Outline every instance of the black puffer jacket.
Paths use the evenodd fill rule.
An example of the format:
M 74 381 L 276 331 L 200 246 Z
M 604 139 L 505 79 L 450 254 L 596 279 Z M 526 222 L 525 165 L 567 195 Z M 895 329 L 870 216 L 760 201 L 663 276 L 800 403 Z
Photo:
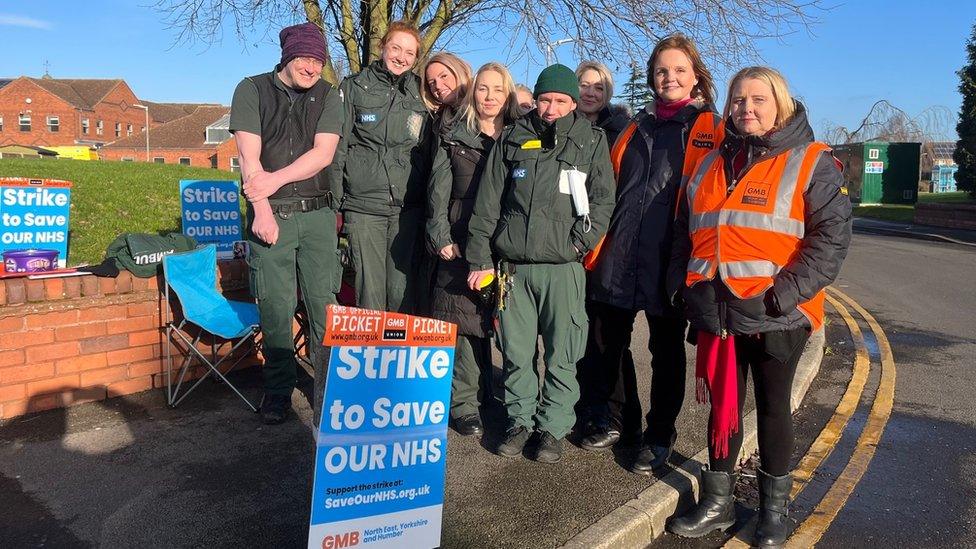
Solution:
M 809 320 L 797 309 L 798 304 L 809 300 L 836 279 L 848 251 L 852 224 L 850 199 L 842 189 L 844 181 L 832 155 L 825 152 L 817 162 L 809 186 L 804 194 L 805 206 L 804 220 L 805 232 L 799 252 L 792 261 L 775 275 L 773 286 L 763 295 L 744 300 L 734 296 L 719 278 L 698 283 L 689 288 L 685 284 L 691 245 L 688 229 L 689 206 L 686 199 L 679 203 L 675 223 L 675 236 L 668 278 L 668 294 L 677 300 L 679 291 L 686 305 L 686 312 L 693 328 L 721 335 L 723 328 L 735 336 L 786 330 L 810 326 Z M 745 136 L 738 133 L 731 120 L 726 120 L 726 135 L 721 147 L 721 154 L 728 182 L 746 174 L 751 164 L 774 155 L 787 154 L 790 149 L 808 144 L 815 139 L 803 105 L 797 102 L 797 111 L 783 128 L 761 137 Z M 741 150 L 748 159 L 739 174 L 732 174 L 732 160 Z
M 695 101 L 679 110 L 672 118 L 665 120 L 657 118 L 652 104 L 639 112 L 634 120 L 637 125 L 622 158 L 616 193 L 617 200 L 604 246 L 595 269 L 589 274 L 589 299 L 630 310 L 645 310 L 653 316 L 669 315 L 676 316 L 680 313 L 669 305 L 664 284 L 671 256 L 672 230 L 675 209 L 674 202 L 681 179 L 688 134 L 700 114 L 714 112 L 713 106 Z
M 625 108 L 617 105 L 611 105 L 601 110 L 594 125 L 604 130 L 607 136 L 607 142 L 609 149 L 612 149 L 620 133 L 625 129 L 630 118 Z
M 431 305 L 433 317 L 458 324 L 460 334 L 482 337 L 489 336 L 490 309 L 482 304 L 478 295 L 467 287 L 468 264 L 463 258 L 468 236 L 468 225 L 472 214 L 480 180 L 494 141 L 490 136 L 469 130 L 463 119 L 457 118 L 451 124 L 442 127 L 436 143 L 433 165 L 428 191 L 427 244 L 436 261 Z M 448 262 L 437 257 L 439 250 L 452 243 L 457 244 L 462 252 L 462 257 Z

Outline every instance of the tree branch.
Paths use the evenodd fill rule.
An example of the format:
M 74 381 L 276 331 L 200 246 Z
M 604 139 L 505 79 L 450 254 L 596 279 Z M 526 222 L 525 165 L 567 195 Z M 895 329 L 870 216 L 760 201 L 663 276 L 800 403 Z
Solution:
M 369 20 L 368 33 L 369 55 L 368 62 L 374 61 L 380 58 L 381 50 L 380 42 L 389 27 L 388 0 L 369 0 Z

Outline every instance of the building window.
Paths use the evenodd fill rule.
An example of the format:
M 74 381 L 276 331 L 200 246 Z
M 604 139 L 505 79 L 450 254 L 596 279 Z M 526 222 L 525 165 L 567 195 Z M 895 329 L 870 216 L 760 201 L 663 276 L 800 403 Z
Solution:
M 123 162 L 134 162 L 134 157 L 122 157 L 121 160 Z
M 82 134 L 84 135 L 88 135 L 89 133 L 89 129 L 90 123 L 88 118 L 84 118 L 81 120 L 81 124 Z
M 122 124 L 120 122 L 116 122 L 115 125 L 115 137 L 121 137 L 122 128 Z
M 871 160 L 875 160 L 879 158 L 879 149 L 869 149 L 869 159 Z
M 179 164 L 188 166 L 192 163 L 190 157 L 180 157 L 179 160 Z
M 101 120 L 97 120 L 96 125 L 96 135 L 103 135 L 104 128 L 103 125 L 103 121 Z
M 59 116 L 53 115 L 49 115 L 47 118 L 47 125 L 50 132 L 59 132 L 60 128 L 60 123 Z
M 0 116 L 0 132 L 4 131 L 3 130 L 3 118 L 4 117 Z
M 230 158 L 230 170 L 233 172 L 240 172 L 239 156 L 233 156 L 231 157 Z
M 152 158 L 153 163 L 157 163 L 161 164 L 165 163 L 165 161 L 164 157 L 153 157 L 153 160 Z
M 231 138 L 231 135 L 228 129 L 224 128 L 218 128 L 208 127 L 206 130 L 206 135 L 205 144 L 219 144 Z
M 19 130 L 22 132 L 31 132 L 31 118 L 30 114 L 19 114 Z
M 127 124 L 126 129 L 127 136 L 131 136 L 133 133 L 133 128 L 132 124 Z

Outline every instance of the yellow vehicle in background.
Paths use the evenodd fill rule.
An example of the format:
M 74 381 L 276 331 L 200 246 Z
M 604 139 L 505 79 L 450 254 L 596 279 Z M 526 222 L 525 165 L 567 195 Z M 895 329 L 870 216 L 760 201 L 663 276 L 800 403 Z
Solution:
M 90 160 L 100 160 L 96 149 L 88 146 L 79 145 L 77 146 L 67 146 L 45 147 L 49 150 L 57 152 L 59 159 Z

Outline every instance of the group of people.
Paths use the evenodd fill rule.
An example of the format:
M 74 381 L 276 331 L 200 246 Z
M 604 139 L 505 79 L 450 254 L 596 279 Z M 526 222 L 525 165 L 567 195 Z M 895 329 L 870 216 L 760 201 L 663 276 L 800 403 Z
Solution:
M 461 435 L 482 435 L 481 409 L 489 402 L 492 338 L 503 355 L 501 400 L 509 423 L 494 450 L 504 457 L 529 456 L 547 464 L 561 460 L 564 439 L 575 429 L 580 447 L 598 452 L 622 443 L 640 445 L 630 470 L 647 475 L 667 464 L 677 436 L 675 423 L 685 398 L 686 341 L 695 344 L 699 399 L 710 399 L 709 465 L 703 469 L 700 503 L 668 524 L 673 533 L 694 538 L 733 524 L 733 491 L 747 375 L 754 375 L 760 454 L 760 518 L 756 543 L 770 546 L 786 540 L 793 432 L 789 399 L 793 375 L 809 334 L 823 325 L 824 288 L 837 276 L 850 241 L 851 209 L 839 167 L 826 145 L 815 141 L 803 105 L 792 97 L 781 73 L 766 67 L 746 67 L 732 78 L 721 115 L 712 78 L 691 39 L 676 34 L 657 43 L 646 65 L 654 100 L 633 115 L 611 106 L 614 78 L 602 63 L 586 61 L 575 71 L 559 63 L 543 69 L 532 89 L 516 84 L 505 66 L 492 61 L 474 71 L 459 57 L 446 51 L 426 56 L 417 29 L 397 21 L 381 39 L 382 56 L 335 89 L 320 78 L 327 54 L 321 31 L 310 22 L 281 30 L 282 59 L 272 72 L 243 79 L 234 94 L 230 126 L 238 143 L 248 213 L 252 291 L 260 309 L 266 365 L 262 419 L 271 425 L 286 420 L 296 377 L 291 327 L 299 293 L 307 309 L 312 341 L 322 341 L 325 305 L 334 302 L 342 274 L 336 232 L 347 237 L 358 307 L 433 316 L 459 325 L 450 411 L 451 424 Z M 650 407 L 643 422 L 630 343 L 637 313 L 647 316 L 652 374 Z M 324 349 L 314 346 L 317 417 L 325 375 Z

